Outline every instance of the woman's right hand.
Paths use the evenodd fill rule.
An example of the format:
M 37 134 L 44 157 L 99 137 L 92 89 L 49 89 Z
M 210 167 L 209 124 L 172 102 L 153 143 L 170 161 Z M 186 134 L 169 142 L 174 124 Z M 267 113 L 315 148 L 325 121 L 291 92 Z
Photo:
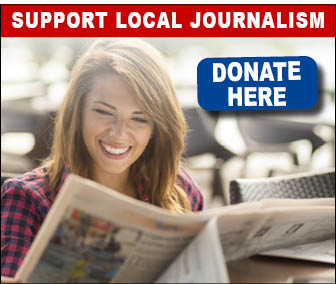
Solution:
M 23 283 L 14 277 L 13 279 L 13 277 L 9 277 L 1 276 L 1 283 Z

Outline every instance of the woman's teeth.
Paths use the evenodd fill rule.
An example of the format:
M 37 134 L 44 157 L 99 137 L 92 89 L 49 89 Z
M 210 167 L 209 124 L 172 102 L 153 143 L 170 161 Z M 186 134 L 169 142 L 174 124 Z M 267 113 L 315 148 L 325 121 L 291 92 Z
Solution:
M 101 143 L 103 147 L 107 152 L 111 154 L 120 155 L 124 153 L 128 150 L 129 150 L 130 146 L 125 148 L 114 148 L 107 145 L 103 143 Z

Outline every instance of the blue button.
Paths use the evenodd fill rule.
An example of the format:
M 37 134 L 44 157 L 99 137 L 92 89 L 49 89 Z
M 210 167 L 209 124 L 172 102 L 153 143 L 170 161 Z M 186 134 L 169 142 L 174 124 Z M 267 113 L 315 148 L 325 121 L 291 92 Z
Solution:
M 266 110 L 307 109 L 311 108 L 316 104 L 318 97 L 317 64 L 312 58 L 305 56 L 297 57 L 255 57 L 205 58 L 198 64 L 197 71 L 198 102 L 201 107 L 206 110 Z

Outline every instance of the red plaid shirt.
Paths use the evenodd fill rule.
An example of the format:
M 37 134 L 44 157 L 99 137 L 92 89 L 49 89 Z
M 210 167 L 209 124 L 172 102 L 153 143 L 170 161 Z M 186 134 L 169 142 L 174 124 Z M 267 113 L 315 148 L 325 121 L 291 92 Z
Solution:
M 4 276 L 14 277 L 38 231 L 50 208 L 56 196 L 51 194 L 47 172 L 47 167 L 41 167 L 16 178 L 7 180 L 3 185 L 1 189 L 1 275 Z M 203 197 L 198 187 L 191 177 L 185 171 L 180 171 L 178 179 L 178 183 L 186 192 L 193 211 L 199 211 L 203 209 Z M 146 185 L 139 181 L 136 189 L 138 199 L 146 202 L 150 202 L 150 198 L 146 191 Z M 70 172 L 70 167 L 66 166 L 60 183 L 56 190 L 57 195 L 64 181 Z

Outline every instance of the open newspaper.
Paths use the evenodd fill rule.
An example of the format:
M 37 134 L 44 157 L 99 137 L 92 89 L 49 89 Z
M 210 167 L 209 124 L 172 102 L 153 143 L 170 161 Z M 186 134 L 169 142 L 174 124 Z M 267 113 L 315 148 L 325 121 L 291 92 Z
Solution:
M 272 249 L 280 249 L 288 247 L 327 240 L 335 238 L 335 203 L 333 198 L 296 200 L 292 199 L 273 199 L 252 203 L 246 203 L 182 215 L 173 214 L 152 205 L 130 198 L 94 182 L 71 174 L 63 186 L 24 260 L 16 276 L 24 282 L 41 283 L 102 283 L 139 282 L 143 283 L 160 282 L 229 282 L 225 262 L 245 258 Z

